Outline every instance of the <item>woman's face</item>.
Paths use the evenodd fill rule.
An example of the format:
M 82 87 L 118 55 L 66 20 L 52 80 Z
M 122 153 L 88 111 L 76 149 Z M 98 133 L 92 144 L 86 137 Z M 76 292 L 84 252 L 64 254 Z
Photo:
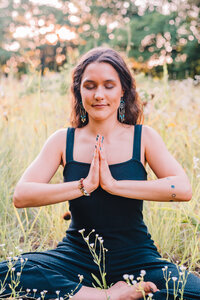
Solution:
M 113 116 L 117 117 L 117 110 L 119 106 L 120 102 L 120 98 L 123 96 L 123 92 L 120 80 L 117 71 L 108 63 L 99 63 L 95 62 L 88 65 L 85 70 L 83 74 L 80 89 L 82 100 L 83 106 L 87 112 L 89 117 L 95 120 L 101 121 Z

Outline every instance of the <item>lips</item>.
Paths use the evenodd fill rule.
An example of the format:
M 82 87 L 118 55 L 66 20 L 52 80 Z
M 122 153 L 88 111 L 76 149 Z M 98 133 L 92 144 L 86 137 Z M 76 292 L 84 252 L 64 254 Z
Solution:
M 91 106 L 95 107 L 100 108 L 102 107 L 106 107 L 108 105 L 104 104 L 98 104 L 94 105 Z

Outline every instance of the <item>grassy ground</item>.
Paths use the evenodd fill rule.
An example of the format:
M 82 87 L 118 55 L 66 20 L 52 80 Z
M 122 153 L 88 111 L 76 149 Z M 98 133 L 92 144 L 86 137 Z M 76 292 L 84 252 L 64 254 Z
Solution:
M 33 250 L 41 250 L 54 247 L 63 237 L 68 226 L 68 222 L 64 221 L 62 217 L 64 211 L 68 209 L 67 203 L 39 208 L 33 208 L 16 210 L 12 204 L 12 197 L 14 186 L 27 166 L 36 156 L 47 137 L 57 129 L 69 124 L 70 102 L 70 97 L 66 90 L 69 85 L 69 75 L 67 70 L 59 74 L 50 74 L 41 80 L 40 74 L 31 74 L 20 81 L 15 80 L 11 76 L 0 80 L 0 201 L 0 259 L 4 259 L 8 256 L 14 256 L 22 252 Z M 200 269 L 199 253 L 200 249 L 200 161 L 196 158 L 200 158 L 200 119 L 199 102 L 200 86 L 194 86 L 192 79 L 168 82 L 166 76 L 164 80 L 146 78 L 141 74 L 136 77 L 139 94 L 145 103 L 145 118 L 144 123 L 154 127 L 162 136 L 169 150 L 183 166 L 191 181 L 193 189 L 193 199 L 187 203 L 167 203 L 145 202 L 144 209 L 144 216 L 150 232 L 160 252 L 165 258 L 185 264 L 198 273 Z M 52 182 L 62 182 L 62 171 L 60 168 Z M 155 177 L 149 169 L 149 178 Z

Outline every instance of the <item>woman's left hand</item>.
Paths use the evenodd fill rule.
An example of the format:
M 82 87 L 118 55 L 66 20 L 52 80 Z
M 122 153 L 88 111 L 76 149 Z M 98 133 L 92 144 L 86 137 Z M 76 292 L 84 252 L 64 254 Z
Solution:
M 101 188 L 110 193 L 112 193 L 113 189 L 114 189 L 114 185 L 116 181 L 113 177 L 110 171 L 108 163 L 106 158 L 105 149 L 103 143 L 103 138 L 104 137 L 100 136 L 99 151 L 99 179 Z

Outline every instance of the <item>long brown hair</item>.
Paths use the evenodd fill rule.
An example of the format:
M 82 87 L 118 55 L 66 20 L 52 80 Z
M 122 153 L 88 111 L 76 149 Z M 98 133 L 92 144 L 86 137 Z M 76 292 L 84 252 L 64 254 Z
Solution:
M 86 120 L 83 124 L 81 121 L 81 116 L 82 100 L 80 91 L 80 87 L 82 79 L 83 74 L 87 66 L 91 63 L 97 62 L 100 63 L 107 63 L 111 65 L 118 73 L 124 94 L 123 96 L 125 103 L 125 119 L 123 123 L 131 125 L 134 125 L 141 122 L 143 117 L 142 104 L 140 100 L 136 91 L 136 87 L 134 78 L 132 76 L 130 71 L 122 57 L 115 50 L 108 48 L 98 47 L 91 50 L 84 55 L 83 55 L 81 59 L 73 71 L 72 78 L 71 90 L 72 94 L 72 102 L 71 125 L 74 127 L 82 127 L 88 124 L 88 115 L 86 112 Z M 119 122 L 120 120 L 118 115 Z

